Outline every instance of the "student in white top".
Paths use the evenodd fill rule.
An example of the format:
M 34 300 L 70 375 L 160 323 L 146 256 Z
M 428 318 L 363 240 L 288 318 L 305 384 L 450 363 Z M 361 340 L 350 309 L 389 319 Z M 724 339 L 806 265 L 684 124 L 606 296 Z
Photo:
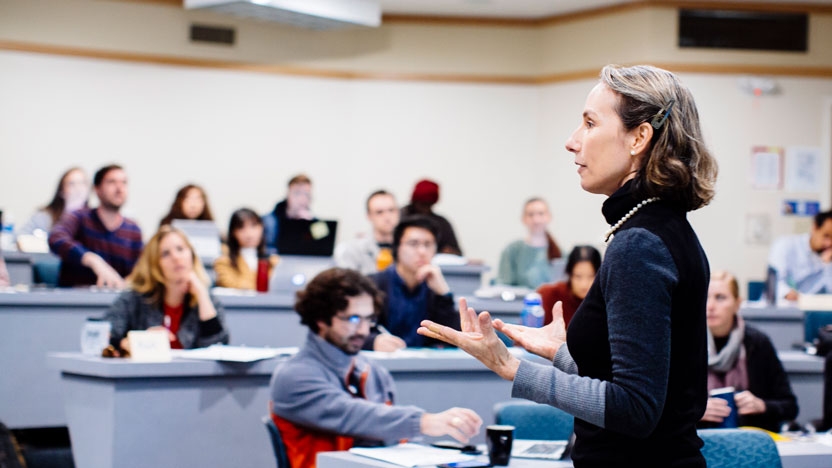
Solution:
M 369 196 L 366 203 L 367 217 L 372 226 L 372 236 L 357 238 L 337 246 L 334 256 L 337 267 L 356 270 L 363 274 L 371 274 L 386 269 L 393 261 L 392 251 L 393 231 L 399 221 L 399 209 L 394 196 L 385 190 L 377 190 Z
M 784 298 L 788 300 L 797 300 L 800 294 L 832 294 L 832 211 L 827 211 L 816 214 L 809 233 L 782 237 L 776 240 L 772 246 L 769 257 L 769 266 L 777 273 L 777 299 Z

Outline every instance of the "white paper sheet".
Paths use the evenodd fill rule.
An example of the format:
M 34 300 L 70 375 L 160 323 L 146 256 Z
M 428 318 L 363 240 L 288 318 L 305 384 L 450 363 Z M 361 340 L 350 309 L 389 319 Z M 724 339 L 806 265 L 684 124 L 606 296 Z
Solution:
M 260 360 L 270 359 L 281 355 L 288 356 L 293 355 L 298 352 L 298 347 L 266 348 L 252 347 L 230 346 L 221 345 L 187 350 L 172 350 L 172 355 L 177 358 L 204 360 L 210 360 L 232 362 L 254 362 Z
M 475 456 L 463 454 L 455 450 L 443 449 L 422 445 L 410 443 L 406 443 L 393 446 L 368 448 L 364 447 L 354 447 L 349 450 L 351 453 L 407 467 L 428 466 L 434 466 L 438 464 L 472 460 L 476 458 Z

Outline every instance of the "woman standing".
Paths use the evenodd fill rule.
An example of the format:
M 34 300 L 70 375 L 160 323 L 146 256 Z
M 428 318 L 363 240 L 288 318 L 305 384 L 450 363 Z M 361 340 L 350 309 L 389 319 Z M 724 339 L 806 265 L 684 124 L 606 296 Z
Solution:
M 217 343 L 228 343 L 229 337 L 225 324 L 221 305 L 211 297 L 208 290 L 209 278 L 184 233 L 169 226 L 162 226 L 146 245 L 132 273 L 127 277 L 128 289 L 117 298 L 105 317 L 111 324 L 111 344 L 117 349 L 129 351 L 129 343 L 126 337 L 129 330 L 164 330 L 168 332 L 172 348 L 182 348 L 187 349 L 204 347 Z
M 528 200 L 524 205 L 522 220 L 528 231 L 528 236 L 524 239 L 515 241 L 508 245 L 502 252 L 499 264 L 497 282 L 506 285 L 527 287 L 532 289 L 552 280 L 552 270 L 551 261 L 561 257 L 561 251 L 551 234 L 547 231 L 547 227 L 551 220 L 551 216 L 547 203 L 540 198 L 535 197 Z
M 707 354 L 705 312 L 709 275 L 707 258 L 685 214 L 711 201 L 718 167 L 703 143 L 696 106 L 689 90 L 670 72 L 648 66 L 606 66 L 601 73 L 601 79 L 587 97 L 580 124 L 567 141 L 566 149 L 573 154 L 583 190 L 608 196 L 601 210 L 610 227 L 603 237 L 610 243 L 597 277 L 571 322 L 567 338 L 560 304 L 555 306 L 553 323 L 539 329 L 493 321 L 486 311 L 478 315 L 460 300 L 462 333 L 425 320 L 421 333 L 456 345 L 473 355 L 505 379 L 513 381 L 512 396 L 549 404 L 574 415 L 576 440 L 572 453 L 574 467 L 648 466 L 705 468 L 696 427 L 706 407 Z M 510 354 L 493 329 L 501 330 L 518 345 L 554 363 L 550 366 L 523 361 Z

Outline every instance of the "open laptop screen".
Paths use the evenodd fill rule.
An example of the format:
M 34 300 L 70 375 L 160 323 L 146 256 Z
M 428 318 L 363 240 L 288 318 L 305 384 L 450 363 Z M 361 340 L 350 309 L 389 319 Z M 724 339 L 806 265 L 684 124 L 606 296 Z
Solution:
M 332 257 L 334 248 L 337 228 L 337 221 L 329 220 L 302 220 L 292 219 L 281 221 L 278 229 L 277 250 L 280 255 L 292 255 Z

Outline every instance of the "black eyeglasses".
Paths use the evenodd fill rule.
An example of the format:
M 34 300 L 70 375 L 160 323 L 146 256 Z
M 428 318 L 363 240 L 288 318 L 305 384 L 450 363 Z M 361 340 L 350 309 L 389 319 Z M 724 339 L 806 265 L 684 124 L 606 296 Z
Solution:
M 355 315 L 345 316 L 335 315 L 334 317 L 342 321 L 347 322 L 353 326 L 359 326 L 362 322 L 366 322 L 370 327 L 374 327 L 377 323 L 377 316 L 374 315 L 366 317 L 363 317 L 359 315 Z

